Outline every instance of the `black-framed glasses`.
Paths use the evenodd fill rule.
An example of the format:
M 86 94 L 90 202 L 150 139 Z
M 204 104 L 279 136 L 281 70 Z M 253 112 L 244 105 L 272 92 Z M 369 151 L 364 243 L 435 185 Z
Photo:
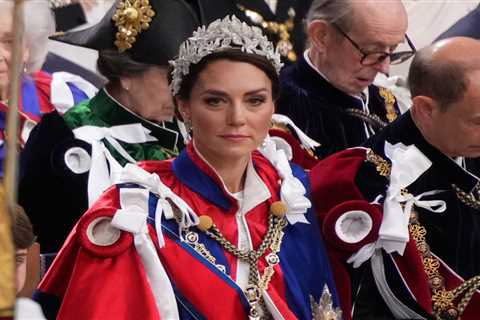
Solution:
M 359 52 L 362 56 L 360 62 L 362 65 L 369 66 L 377 64 L 383 62 L 385 59 L 390 58 L 390 64 L 393 65 L 399 64 L 409 59 L 416 53 L 416 49 L 412 42 L 406 34 L 405 35 L 406 40 L 411 50 L 407 51 L 401 51 L 389 53 L 387 52 L 366 52 L 337 25 L 335 23 L 331 23 L 333 27 L 353 45 Z

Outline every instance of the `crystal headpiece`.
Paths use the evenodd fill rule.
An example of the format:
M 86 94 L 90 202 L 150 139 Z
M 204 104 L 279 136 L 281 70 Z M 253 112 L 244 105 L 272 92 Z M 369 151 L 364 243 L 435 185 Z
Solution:
M 179 92 L 183 77 L 189 73 L 190 65 L 198 63 L 205 57 L 213 53 L 222 51 L 232 48 L 237 48 L 244 52 L 263 56 L 269 60 L 273 65 L 278 73 L 283 65 L 280 59 L 280 54 L 275 50 L 273 45 L 262 32 L 260 28 L 252 26 L 240 21 L 236 16 L 232 15 L 212 22 L 208 27 L 203 26 L 198 28 L 189 39 L 183 42 L 180 47 L 178 57 L 169 63 L 173 66 L 171 89 L 174 96 Z

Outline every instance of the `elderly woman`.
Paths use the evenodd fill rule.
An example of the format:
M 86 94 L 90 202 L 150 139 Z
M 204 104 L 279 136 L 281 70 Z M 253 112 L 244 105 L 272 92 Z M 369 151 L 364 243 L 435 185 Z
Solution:
M 179 57 L 173 62 L 172 87 L 179 110 L 193 139 L 175 160 L 143 162 L 140 167 L 127 165 L 116 182 L 80 220 L 66 242 L 40 286 L 37 297 L 49 311 L 60 319 L 80 318 L 149 319 L 319 319 L 340 319 L 340 311 L 336 309 L 336 293 L 316 218 L 308 198 L 308 183 L 304 170 L 288 163 L 285 155 L 267 136 L 278 90 L 278 72 L 281 66 L 279 55 L 258 28 L 248 26 L 234 17 L 226 17 L 198 30 L 181 46 Z
M 55 26 L 49 5 L 48 0 L 26 0 L 24 6 L 24 12 L 35 12 L 35 14 L 27 18 L 25 13 L 25 29 L 23 47 L 23 71 L 21 77 L 21 90 L 19 98 L 19 107 L 21 123 L 20 145 L 25 143 L 31 130 L 40 120 L 43 114 L 56 110 L 63 112 L 74 105 L 94 95 L 97 91 L 95 87 L 81 78 L 65 72 L 49 74 L 40 70 L 47 54 L 47 40 L 49 35 L 54 32 Z M 14 33 L 13 14 L 13 0 L 0 1 L 0 176 L 3 176 L 3 164 L 4 152 L 3 138 L 5 134 L 5 114 L 8 109 L 9 87 L 12 78 L 11 69 L 12 46 Z
M 62 116 L 55 112 L 45 116 L 32 134 L 21 156 L 22 168 L 19 191 L 19 201 L 32 221 L 43 253 L 56 252 L 60 248 L 68 233 L 81 215 L 111 183 L 113 176 L 123 165 L 141 160 L 158 160 L 173 157 L 183 146 L 183 139 L 173 118 L 174 108 L 167 78 L 168 61 L 174 57 L 181 42 L 188 37 L 198 24 L 196 13 L 182 0 L 155 0 L 135 2 L 120 0 L 110 9 L 99 23 L 87 29 L 58 36 L 57 40 L 99 50 L 98 69 L 108 80 L 108 84 L 91 99 L 77 105 Z

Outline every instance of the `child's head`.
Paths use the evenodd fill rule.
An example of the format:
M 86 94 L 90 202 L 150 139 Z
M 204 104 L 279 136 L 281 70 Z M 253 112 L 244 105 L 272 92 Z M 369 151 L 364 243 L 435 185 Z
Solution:
M 32 225 L 28 217 L 21 206 L 17 206 L 12 223 L 12 227 L 13 239 L 15 247 L 16 253 L 15 260 L 16 258 L 16 276 L 17 294 L 23 287 L 25 282 L 26 274 L 26 269 L 27 251 L 34 242 L 35 238 Z

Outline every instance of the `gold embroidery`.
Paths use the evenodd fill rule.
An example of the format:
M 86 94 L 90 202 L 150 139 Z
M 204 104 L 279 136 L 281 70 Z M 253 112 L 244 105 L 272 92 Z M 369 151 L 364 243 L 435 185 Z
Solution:
M 255 11 L 245 8 L 243 5 L 237 4 L 237 7 L 255 24 L 272 33 L 277 35 L 281 39 L 277 42 L 276 47 L 281 56 L 286 57 L 289 61 L 294 62 L 297 60 L 297 56 L 293 49 L 293 45 L 291 41 L 291 33 L 293 29 L 294 25 L 294 19 L 296 14 L 294 9 L 291 6 L 288 11 L 288 19 L 284 23 L 280 23 L 273 21 L 266 21 L 263 16 L 259 13 Z
M 112 18 L 118 30 L 116 34 L 116 39 L 114 43 L 120 52 L 123 52 L 131 48 L 135 42 L 137 37 L 143 30 L 147 30 L 150 26 L 150 22 L 155 14 L 148 0 L 125 0 L 119 2 L 117 9 Z
M 390 90 L 387 89 L 380 86 L 379 91 L 380 96 L 384 99 L 387 113 L 386 116 L 388 121 L 390 122 L 394 121 L 397 117 L 397 113 L 395 109 L 395 101 L 396 101 L 395 97 Z
M 382 176 L 387 177 L 391 176 L 390 175 L 390 170 L 391 172 L 390 164 L 384 159 L 380 156 L 376 154 L 370 149 L 367 152 L 366 156 L 366 160 L 369 162 L 373 163 L 376 167 L 377 172 Z
M 480 184 L 477 184 L 474 188 L 473 192 L 468 192 L 468 193 L 464 191 L 454 184 L 451 185 L 454 190 L 458 199 L 463 203 L 468 206 L 476 210 L 480 210 Z
M 425 272 L 428 278 L 428 281 L 432 295 L 433 312 L 436 319 L 459 319 L 468 305 L 474 293 L 480 286 L 480 275 L 471 278 L 452 290 L 446 290 L 444 279 L 439 273 L 440 262 L 431 252 L 429 246 L 425 240 L 427 232 L 425 228 L 421 225 L 418 219 L 418 213 L 412 209 L 410 214 L 409 229 L 409 233 L 416 243 L 416 247 L 421 256 Z M 367 155 L 367 160 L 375 164 L 377 172 L 383 176 L 389 176 L 391 168 L 387 161 L 378 155 L 375 154 L 372 150 L 368 150 Z M 461 299 L 457 305 L 454 304 L 455 299 Z M 406 193 L 409 191 L 405 189 L 401 192 Z M 385 175 L 386 171 L 389 174 Z
M 412 237 L 415 240 L 417 249 L 421 255 L 424 268 L 432 294 L 433 311 L 436 319 L 460 319 L 471 298 L 474 293 L 480 286 L 480 276 L 476 276 L 464 282 L 459 286 L 451 290 L 446 290 L 444 279 L 439 273 L 440 264 L 439 260 L 435 257 L 431 253 L 428 245 L 425 240 L 426 232 L 425 228 L 419 224 L 418 215 L 414 210 L 410 216 L 409 230 Z M 454 301 L 462 295 L 464 293 L 457 306 Z

